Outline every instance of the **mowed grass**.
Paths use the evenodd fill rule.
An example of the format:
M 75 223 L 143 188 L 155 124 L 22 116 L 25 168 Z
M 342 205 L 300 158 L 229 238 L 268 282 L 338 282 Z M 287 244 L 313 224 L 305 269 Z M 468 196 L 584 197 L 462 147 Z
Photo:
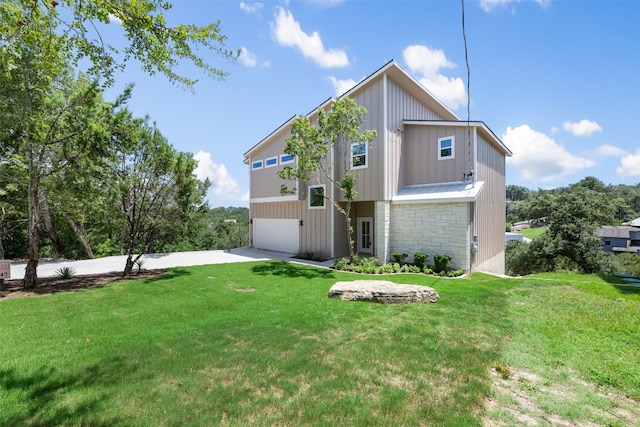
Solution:
M 441 298 L 437 304 L 386 305 L 327 299 L 327 291 L 334 282 L 365 277 L 279 261 L 173 269 L 153 279 L 116 282 L 103 288 L 0 302 L 0 425 L 380 425 L 514 425 L 530 419 L 552 424 L 557 419 L 580 425 L 628 425 L 637 417 L 640 394 L 640 295 L 593 276 L 549 275 L 520 279 L 502 279 L 478 274 L 465 279 L 445 279 L 419 275 L 372 276 L 399 282 L 435 287 Z M 498 361 L 514 370 L 511 379 L 498 378 L 491 367 Z M 558 390 L 570 396 L 559 398 Z
M 523 234 L 526 237 L 530 239 L 534 239 L 539 236 L 546 232 L 547 228 L 548 227 L 537 227 L 533 228 L 526 228 L 518 231 L 519 234 Z

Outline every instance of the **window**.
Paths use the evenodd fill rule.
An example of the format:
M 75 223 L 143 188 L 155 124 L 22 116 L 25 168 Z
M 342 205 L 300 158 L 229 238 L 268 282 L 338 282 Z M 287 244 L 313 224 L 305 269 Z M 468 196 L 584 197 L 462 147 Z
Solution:
M 284 164 L 291 163 L 295 160 L 294 159 L 293 155 L 287 154 L 283 154 L 281 155 L 280 156 L 280 164 Z
M 256 161 L 252 162 L 252 170 L 262 169 L 263 165 L 263 161 L 261 160 Z
M 278 162 L 278 157 L 276 156 L 272 157 L 270 157 L 266 159 L 265 160 L 265 168 L 277 166 Z
M 447 159 L 454 159 L 455 141 L 455 136 L 449 136 L 447 137 L 443 137 L 438 139 L 438 160 Z
M 367 156 L 368 158 L 367 149 L 367 144 L 363 143 L 352 143 L 351 146 L 351 169 L 363 168 L 367 168 Z
M 313 186 L 309 186 L 309 209 L 325 209 L 325 185 L 315 185 Z
M 606 245 L 604 246 L 609 246 L 611 245 L 611 241 L 609 240 L 605 240 L 604 244 Z

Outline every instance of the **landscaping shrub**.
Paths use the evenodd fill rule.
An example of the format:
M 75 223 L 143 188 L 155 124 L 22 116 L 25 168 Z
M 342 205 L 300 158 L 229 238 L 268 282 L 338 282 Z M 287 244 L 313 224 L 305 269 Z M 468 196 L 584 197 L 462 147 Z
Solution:
M 61 279 L 69 279 L 73 277 L 75 275 L 76 271 L 71 267 L 65 266 L 56 270 L 56 277 L 57 277 Z
M 414 254 L 413 259 L 414 263 L 419 269 L 423 269 L 426 264 L 427 256 L 426 254 L 418 252 Z
M 403 263 L 404 261 L 408 256 L 408 254 L 404 253 L 393 253 L 392 256 L 395 262 L 398 263 Z
M 439 273 L 440 273 L 447 270 L 447 268 L 448 264 L 451 259 L 451 257 L 447 255 L 441 254 L 435 254 L 434 257 L 435 271 Z
M 345 270 L 345 268 L 349 263 L 349 259 L 347 258 L 339 258 L 334 260 L 332 267 L 333 268 L 337 270 Z

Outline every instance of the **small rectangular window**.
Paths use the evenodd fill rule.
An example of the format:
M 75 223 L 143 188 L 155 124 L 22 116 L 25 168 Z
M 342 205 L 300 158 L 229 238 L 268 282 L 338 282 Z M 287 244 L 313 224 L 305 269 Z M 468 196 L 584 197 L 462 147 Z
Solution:
M 355 143 L 351 145 L 351 169 L 363 168 L 367 167 L 368 152 L 367 154 L 367 144 L 363 143 Z
M 438 138 L 438 160 L 447 159 L 453 159 L 455 150 L 455 136 L 450 136 L 446 137 Z
M 280 164 L 284 164 L 291 163 L 294 161 L 294 156 L 289 154 L 284 154 L 280 155 Z
M 266 159 L 265 160 L 265 168 L 277 166 L 278 162 L 278 157 L 276 156 L 272 157 L 270 157 Z
M 263 167 L 263 161 L 261 160 L 256 161 L 252 162 L 252 170 L 262 169 Z
M 604 246 L 609 246 L 611 245 L 611 241 L 609 240 L 605 240 L 604 244 L 606 245 Z
M 313 186 L 309 186 L 309 209 L 325 209 L 325 185 L 315 185 Z

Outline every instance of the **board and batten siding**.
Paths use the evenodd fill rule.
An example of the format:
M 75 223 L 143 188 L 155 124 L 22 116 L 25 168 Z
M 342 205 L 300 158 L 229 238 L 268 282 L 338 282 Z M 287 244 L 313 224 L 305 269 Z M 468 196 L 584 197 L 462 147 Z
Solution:
M 469 145 L 468 131 L 466 127 L 419 126 L 405 125 L 405 142 L 402 155 L 404 169 L 406 176 L 406 185 L 431 184 L 463 181 L 463 175 L 470 172 L 470 158 L 472 154 Z M 438 159 L 439 144 L 438 138 L 455 136 L 453 159 Z
M 283 183 L 290 188 L 296 188 L 296 182 L 283 180 L 277 174 L 284 166 L 280 164 L 280 157 L 284 152 L 286 144 L 285 138 L 290 135 L 287 133 L 282 133 L 270 143 L 262 147 L 251 155 L 249 166 L 251 176 L 250 183 L 250 193 L 252 199 L 269 198 L 281 196 L 280 190 Z M 273 157 L 277 157 L 277 165 L 272 167 L 265 167 L 265 160 Z M 252 163 L 259 160 L 263 161 L 263 167 L 259 169 L 253 170 Z M 304 198 L 304 194 L 300 191 L 299 198 Z
M 302 225 L 300 225 L 300 253 L 304 254 L 308 252 L 317 257 L 329 258 L 331 255 L 331 224 L 330 213 L 333 208 L 329 205 L 324 209 L 315 209 L 311 210 L 307 208 L 308 200 L 301 201 L 270 203 L 252 203 L 250 207 L 251 218 L 264 218 L 295 219 L 302 220 Z M 253 236 L 253 228 L 250 235 Z
M 387 127 L 386 131 L 387 141 L 387 150 L 386 157 L 388 178 L 386 195 L 388 200 L 399 192 L 408 183 L 406 179 L 406 153 L 403 148 L 403 140 L 407 141 L 407 130 L 403 123 L 404 120 L 439 120 L 443 119 L 422 103 L 409 92 L 389 78 L 387 85 Z M 384 200 L 382 193 L 379 200 Z
M 505 226 L 506 221 L 505 156 L 479 134 L 477 138 L 477 179 L 486 183 L 478 197 L 475 210 L 475 231 L 478 236 L 479 251 L 475 258 L 476 267 L 483 271 L 504 274 Z

